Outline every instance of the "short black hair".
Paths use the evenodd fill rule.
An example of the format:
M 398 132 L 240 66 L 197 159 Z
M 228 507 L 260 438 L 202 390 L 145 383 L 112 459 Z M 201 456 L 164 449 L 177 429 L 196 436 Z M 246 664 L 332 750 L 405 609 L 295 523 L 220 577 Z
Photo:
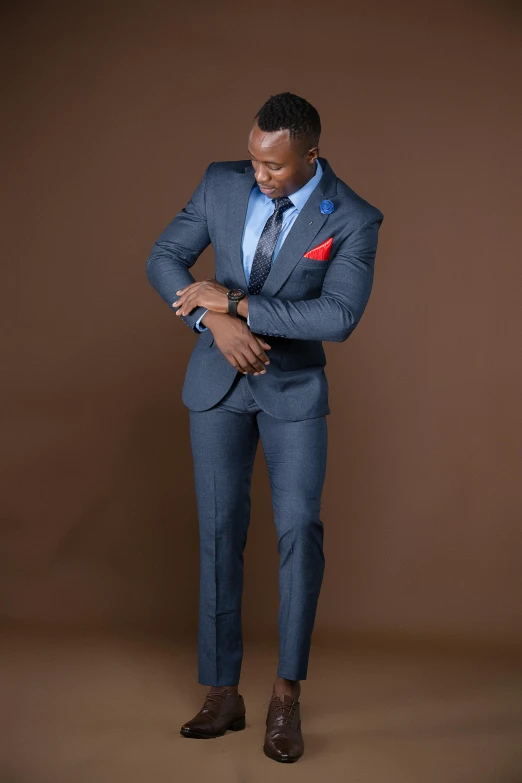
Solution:
M 318 146 L 321 130 L 321 125 L 319 113 L 307 100 L 289 92 L 284 92 L 272 96 L 268 99 L 254 117 L 260 129 L 266 132 L 274 132 L 280 130 L 289 130 L 290 138 L 306 145 L 308 149 Z

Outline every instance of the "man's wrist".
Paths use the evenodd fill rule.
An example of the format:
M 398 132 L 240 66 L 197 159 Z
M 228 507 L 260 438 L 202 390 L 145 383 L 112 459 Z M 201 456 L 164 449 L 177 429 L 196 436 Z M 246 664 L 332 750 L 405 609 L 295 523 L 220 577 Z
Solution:
M 246 296 L 238 302 L 237 309 L 238 316 L 240 316 L 246 320 L 248 316 L 248 296 Z
M 216 312 L 211 310 L 207 310 L 207 311 L 202 317 L 200 321 L 200 323 L 208 328 L 209 327 L 210 327 L 212 322 L 215 317 L 215 316 L 219 316 L 220 314 Z
M 230 314 L 214 311 L 209 309 L 201 318 L 199 323 L 208 328 L 212 329 L 212 323 L 215 323 L 219 318 L 224 316 L 231 317 L 236 317 Z M 237 311 L 238 316 L 245 320 L 248 318 L 248 297 L 246 296 L 238 302 Z
M 200 323 L 208 328 L 212 329 L 213 325 L 217 323 L 219 319 L 234 317 L 226 313 L 215 311 L 209 309 L 202 317 Z

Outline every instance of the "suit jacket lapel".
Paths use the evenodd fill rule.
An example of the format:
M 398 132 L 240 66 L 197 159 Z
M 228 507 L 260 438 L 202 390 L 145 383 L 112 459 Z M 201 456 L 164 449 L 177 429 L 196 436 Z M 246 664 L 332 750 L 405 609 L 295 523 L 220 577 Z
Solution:
M 228 202 L 226 232 L 226 241 L 229 249 L 232 267 L 233 280 L 238 281 L 238 285 L 248 292 L 248 286 L 242 261 L 242 239 L 251 188 L 255 183 L 254 167 L 250 164 L 244 171 L 235 174 L 228 195 Z
M 336 191 L 336 177 L 327 160 L 320 157 L 319 160 L 323 169 L 323 176 L 294 222 L 280 249 L 259 295 L 272 296 L 279 290 L 309 247 L 329 216 L 320 213 L 320 204 L 323 199 L 335 197 Z M 229 193 L 229 205 L 227 215 L 227 240 L 230 246 L 234 278 L 241 281 L 240 286 L 248 291 L 242 260 L 241 245 L 250 192 L 255 180 L 253 165 L 249 164 L 244 172 L 236 175 Z

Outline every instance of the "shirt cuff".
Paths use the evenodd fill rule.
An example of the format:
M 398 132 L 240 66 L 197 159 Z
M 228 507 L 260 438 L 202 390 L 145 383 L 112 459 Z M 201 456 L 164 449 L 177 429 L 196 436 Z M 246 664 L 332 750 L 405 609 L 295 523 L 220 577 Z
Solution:
M 208 327 L 207 327 L 199 322 L 201 322 L 201 320 L 208 311 L 208 309 L 206 309 L 198 319 L 195 324 L 196 328 L 201 332 L 207 330 Z

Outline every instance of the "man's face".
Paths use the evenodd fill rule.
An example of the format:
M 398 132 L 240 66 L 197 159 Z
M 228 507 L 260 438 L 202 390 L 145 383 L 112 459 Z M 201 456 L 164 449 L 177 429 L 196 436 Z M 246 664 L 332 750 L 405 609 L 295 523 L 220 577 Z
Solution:
M 291 139 L 287 129 L 273 132 L 262 131 L 256 121 L 250 132 L 248 142 L 248 149 L 255 172 L 256 180 L 262 192 L 272 199 L 287 196 L 298 190 L 315 174 L 316 168 L 315 162 L 319 151 L 317 147 L 307 150 L 297 142 Z

